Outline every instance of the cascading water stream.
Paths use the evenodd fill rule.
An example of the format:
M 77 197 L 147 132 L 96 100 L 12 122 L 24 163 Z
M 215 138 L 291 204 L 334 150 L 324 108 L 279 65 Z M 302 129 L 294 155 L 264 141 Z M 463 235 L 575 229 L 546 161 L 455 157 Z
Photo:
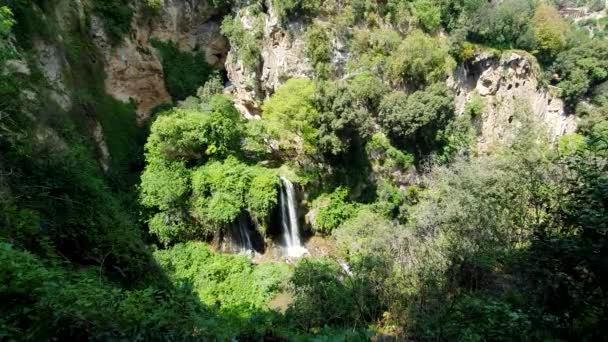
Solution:
M 238 231 L 239 241 L 239 247 L 241 252 L 247 253 L 251 253 L 254 251 L 252 245 L 249 226 L 246 218 L 244 215 L 240 215 L 236 222 Z
M 280 206 L 281 204 L 281 221 L 283 232 L 283 237 L 285 241 L 285 245 L 287 250 L 287 255 L 291 257 L 300 257 L 309 252 L 303 246 L 301 242 L 295 198 L 295 192 L 293 184 L 287 179 L 281 176 Z

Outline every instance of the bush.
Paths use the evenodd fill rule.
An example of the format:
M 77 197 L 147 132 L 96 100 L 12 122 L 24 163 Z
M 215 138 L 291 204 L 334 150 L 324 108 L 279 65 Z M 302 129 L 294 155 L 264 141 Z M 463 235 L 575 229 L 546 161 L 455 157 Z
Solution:
M 279 183 L 278 177 L 273 171 L 259 167 L 251 167 L 238 162 L 235 158 L 230 157 L 223 162 L 214 162 L 203 166 L 194 171 L 192 184 L 195 198 L 192 209 L 203 222 L 209 222 L 217 226 L 234 222 L 243 210 L 249 210 L 250 214 L 261 223 L 266 223 L 272 210 L 277 204 L 277 191 Z
M 279 147 L 290 154 L 313 153 L 316 149 L 318 133 L 315 124 L 318 114 L 313 101 L 315 86 L 313 82 L 307 79 L 290 79 L 275 92 L 269 99 L 265 101 L 262 107 L 263 111 L 263 121 L 266 122 L 269 133 L 279 141 Z
M 471 22 L 466 28 L 468 31 L 468 38 L 475 42 L 483 43 L 500 48 L 514 48 L 522 45 L 521 38 L 528 33 L 534 9 L 533 2 L 528 0 L 508 0 L 494 3 L 487 3 L 479 7 L 470 17 Z
M 112 43 L 115 44 L 119 44 L 123 36 L 131 31 L 131 23 L 133 16 L 133 11 L 129 4 L 126 0 L 93 0 L 93 10 L 98 13 L 104 23 L 104 27 Z
M 391 136 L 411 142 L 419 146 L 423 146 L 431 147 L 437 144 L 437 135 L 439 130 L 443 129 L 453 115 L 453 96 L 450 91 L 445 85 L 437 83 L 423 90 L 419 90 L 408 96 L 405 93 L 397 91 L 391 93 L 385 97 L 380 105 L 379 120 L 382 126 Z
M 332 48 L 331 45 L 329 28 L 318 24 L 314 24 L 307 29 L 305 38 L 306 46 L 306 54 L 311 64 L 314 68 L 318 77 L 324 78 L 328 76 L 327 73 L 331 59 Z
M 574 105 L 580 98 L 588 93 L 594 86 L 603 82 L 608 79 L 608 41 L 604 40 L 593 40 L 558 54 L 552 67 L 551 71 L 559 76 L 559 80 L 556 84 L 561 90 L 563 96 L 569 105 Z
M 237 57 L 249 71 L 256 71 L 260 63 L 261 53 L 261 42 L 263 35 L 263 17 L 257 15 L 257 9 L 246 9 L 251 11 L 255 17 L 254 27 L 250 29 L 245 28 L 239 17 L 234 17 L 226 16 L 223 21 L 221 27 L 222 33 L 229 39 L 231 46 Z
M 532 22 L 532 29 L 534 33 L 535 46 L 538 50 L 538 55 L 541 60 L 546 62 L 553 59 L 555 55 L 565 49 L 569 31 L 568 23 L 564 20 L 558 11 L 553 6 L 541 4 L 536 9 Z
M 252 319 L 262 310 L 266 310 L 267 304 L 273 296 L 283 289 L 290 274 L 288 264 L 268 262 L 253 266 L 248 258 L 243 256 L 224 255 L 213 252 L 203 242 L 189 242 L 183 244 L 179 244 L 169 249 L 155 252 L 155 258 L 160 265 L 168 274 L 173 283 L 177 286 L 185 282 L 189 282 L 193 285 L 193 289 L 203 303 L 212 306 L 216 306 L 223 311 L 244 318 Z M 259 326 L 259 330 L 264 331 L 265 327 Z
M 431 37 L 420 31 L 415 31 L 406 36 L 399 46 L 390 57 L 388 74 L 391 80 L 396 83 L 401 83 L 413 88 L 419 88 L 431 83 L 444 80 L 452 67 L 453 62 L 450 58 L 448 52 L 448 45 L 444 38 L 438 37 Z
M 330 235 L 335 228 L 336 228 L 346 220 L 352 217 L 357 212 L 357 208 L 356 204 L 347 202 L 348 190 L 339 186 L 333 193 L 322 195 L 314 201 L 313 206 L 317 211 L 313 224 L 314 229 L 318 232 L 325 235 Z
M 197 89 L 205 84 L 210 79 L 213 74 L 213 68 L 206 62 L 204 54 L 200 52 L 193 53 L 180 51 L 175 43 L 170 41 L 164 42 L 154 39 L 150 42 L 159 52 L 161 57 L 163 68 L 164 78 L 167 89 L 174 101 L 184 100 L 189 96 L 197 94 Z
M 312 259 L 304 258 L 295 267 L 291 281 L 295 293 L 294 302 L 289 308 L 286 314 L 288 318 L 299 330 L 308 331 L 320 328 L 324 326 L 345 326 L 354 322 L 356 315 L 356 304 L 351 292 L 341 280 L 341 272 L 340 265 L 329 259 Z

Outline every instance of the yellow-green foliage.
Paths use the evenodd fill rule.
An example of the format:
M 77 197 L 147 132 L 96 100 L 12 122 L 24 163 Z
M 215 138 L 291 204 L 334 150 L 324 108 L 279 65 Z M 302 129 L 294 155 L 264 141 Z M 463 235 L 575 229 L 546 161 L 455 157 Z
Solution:
M 263 119 L 267 124 L 268 130 L 279 142 L 280 148 L 290 152 L 301 152 L 310 153 L 315 151 L 317 138 L 317 130 L 314 124 L 318 114 L 313 102 L 313 97 L 315 89 L 314 83 L 307 79 L 290 79 L 276 91 L 271 98 L 264 102 L 262 107 L 263 111 Z
M 317 209 L 317 213 L 314 219 L 313 226 L 317 232 L 326 235 L 330 235 L 332 231 L 345 221 L 355 215 L 358 209 L 356 204 L 348 201 L 348 190 L 343 187 L 339 187 L 330 194 L 323 194 L 313 202 L 313 208 Z
M 222 162 L 213 162 L 200 167 L 193 172 L 192 185 L 194 195 L 193 202 L 193 211 L 201 221 L 216 224 L 227 224 L 235 221 L 240 213 L 246 210 L 261 223 L 266 223 L 271 210 L 277 203 L 277 192 L 279 181 L 278 177 L 272 170 L 254 166 L 249 166 L 240 162 L 236 158 L 230 157 Z
M 270 212 L 277 203 L 278 176 L 272 170 L 257 166 L 251 166 L 238 160 L 235 156 L 239 155 L 243 122 L 230 99 L 216 95 L 211 97 L 210 103 L 201 103 L 194 99 L 193 105 L 164 113 L 152 124 L 150 136 L 146 145 L 146 157 L 147 165 L 141 177 L 141 204 L 159 211 L 149 218 L 150 229 L 165 244 L 193 237 L 212 234 L 235 221 L 240 214 L 246 211 L 264 228 L 268 224 Z M 210 111 L 202 111 L 208 107 Z
M 431 37 L 420 31 L 414 31 L 406 36 L 397 49 L 394 51 L 389 60 L 389 76 L 393 82 L 406 84 L 411 87 L 418 88 L 436 81 L 443 80 L 453 67 L 454 63 L 448 53 L 448 47 L 446 39 L 441 37 Z
M 555 7 L 546 4 L 542 4 L 537 7 L 533 18 L 532 19 L 532 24 L 536 46 L 542 57 L 546 59 L 563 50 L 566 47 L 569 30 L 568 24 L 562 17 Z
M 277 292 L 281 290 L 290 275 L 289 266 L 283 263 L 263 263 L 254 267 L 248 258 L 243 256 L 225 255 L 212 252 L 203 242 L 189 242 L 184 244 L 179 244 L 169 249 L 155 252 L 154 256 L 156 260 L 167 273 L 173 282 L 178 285 L 185 281 L 192 283 L 194 289 L 203 303 L 219 307 L 223 311 L 228 311 L 243 317 L 249 317 L 258 310 L 267 310 L 267 303 Z
M 560 154 L 566 156 L 575 154 L 579 151 L 583 150 L 586 145 L 586 137 L 577 133 L 571 133 L 563 136 L 559 139 L 558 150 Z
M 239 114 L 234 107 L 231 100 L 222 96 L 214 96 L 209 103 L 210 111 L 178 109 L 160 116 L 151 126 L 151 132 L 145 147 L 149 159 L 158 156 L 168 160 L 199 160 L 214 157 L 220 158 L 232 153 L 238 149 L 242 122 Z

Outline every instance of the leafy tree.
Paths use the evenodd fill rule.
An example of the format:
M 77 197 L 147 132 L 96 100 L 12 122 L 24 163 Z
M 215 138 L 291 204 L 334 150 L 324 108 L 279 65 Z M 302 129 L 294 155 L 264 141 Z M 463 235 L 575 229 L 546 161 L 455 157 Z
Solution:
M 595 86 L 608 79 L 608 42 L 605 40 L 593 40 L 573 48 L 562 52 L 558 54 L 552 67 L 551 71 L 559 77 L 557 84 L 567 102 L 571 105 L 575 104 L 578 99 L 585 95 Z
M 375 90 L 368 87 L 363 80 L 373 78 L 370 74 L 365 74 L 356 80 L 350 82 L 346 81 L 325 82 L 319 83 L 315 93 L 315 106 L 319 111 L 318 123 L 319 148 L 328 155 L 338 156 L 355 148 L 370 136 L 373 125 L 368 105 L 377 102 Z M 364 98 L 357 98 L 355 93 L 362 94 Z M 374 80 L 374 84 L 378 84 L 378 80 Z
M 323 0 L 273 0 L 272 2 L 274 10 L 278 18 L 285 22 L 288 18 L 295 17 L 305 18 L 309 16 L 314 16 L 321 8 L 323 4 Z
M 405 93 L 397 91 L 391 93 L 384 98 L 380 106 L 379 119 L 382 126 L 392 136 L 414 142 L 419 146 L 436 144 L 437 132 L 445 127 L 453 114 L 453 96 L 448 88 L 442 84 L 434 84 L 425 89 L 417 91 L 408 96 Z
M 357 210 L 357 206 L 353 203 L 349 203 L 347 199 L 348 195 L 348 189 L 341 187 L 334 190 L 331 194 L 322 195 L 314 201 L 313 206 L 317 211 L 313 225 L 315 230 L 322 234 L 329 235 L 336 228 L 346 220 L 353 216 Z
M 193 210 L 198 218 L 220 228 L 222 224 L 228 224 L 234 222 L 243 210 L 249 210 L 253 217 L 259 219 L 260 223 L 266 223 L 272 210 L 277 204 L 278 177 L 272 171 L 261 168 L 251 167 L 241 163 L 231 157 L 222 162 L 214 162 L 203 166 L 194 171 L 192 182 L 194 197 Z
M 328 28 L 317 24 L 314 24 L 307 29 L 305 38 L 306 44 L 306 54 L 315 70 L 318 77 L 327 77 L 330 66 L 331 56 L 332 51 L 331 49 L 330 32 L 328 32 Z
M 527 32 L 533 15 L 534 7 L 532 1 L 526 0 L 507 0 L 494 3 L 488 3 L 478 8 L 476 12 L 471 15 L 471 22 L 467 26 L 469 38 L 476 42 L 488 44 L 499 47 L 512 48 L 520 45 L 519 39 Z
M 420 31 L 415 31 L 405 37 L 399 46 L 390 57 L 388 74 L 391 80 L 396 83 L 401 83 L 413 88 L 417 89 L 434 82 L 443 80 L 451 68 L 453 63 L 450 59 L 448 52 L 447 43 L 444 38 L 438 37 L 431 37 Z
M 534 39 L 541 59 L 546 61 L 549 60 L 566 47 L 567 41 L 567 37 L 569 29 L 568 24 L 554 7 L 549 5 L 542 4 L 537 7 L 534 15 L 532 19 L 532 29 L 534 33 Z
M 340 265 L 328 258 L 312 260 L 305 258 L 296 265 L 291 281 L 295 295 L 294 302 L 289 308 L 286 315 L 297 328 L 307 331 L 313 328 L 319 328 L 325 325 L 344 326 L 353 322 L 356 316 L 356 305 L 352 296 L 352 292 L 348 289 L 347 285 L 340 281 L 341 272 Z
M 318 132 L 315 124 L 318 114 L 317 110 L 314 105 L 313 98 L 315 87 L 314 83 L 307 79 L 290 79 L 275 92 L 262 106 L 263 112 L 263 119 L 267 124 L 269 133 L 278 139 L 280 148 L 287 151 L 292 154 L 311 153 L 315 151 L 318 138 Z
M 10 8 L 6 6 L 2 6 L 1 8 L 0 6 L 0 38 L 6 38 L 6 36 L 10 33 L 11 29 L 15 23 L 15 21 L 13 18 L 13 14 Z
M 441 7 L 439 3 L 435 1 L 429 0 L 417 0 L 413 2 L 413 14 L 418 20 L 422 27 L 428 32 L 432 32 L 436 30 L 440 26 L 441 22 Z
M 241 125 L 242 125 L 240 115 L 233 106 L 232 101 L 224 96 L 214 96 L 209 103 L 211 111 L 177 109 L 173 112 L 160 116 L 152 125 L 146 148 L 149 160 L 158 157 L 166 160 L 199 161 L 214 157 L 220 158 L 237 151 L 240 143 Z

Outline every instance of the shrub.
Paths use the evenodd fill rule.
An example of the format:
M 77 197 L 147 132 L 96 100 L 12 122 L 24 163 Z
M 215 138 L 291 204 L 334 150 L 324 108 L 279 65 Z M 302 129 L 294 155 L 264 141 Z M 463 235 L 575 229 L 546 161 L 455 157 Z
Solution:
M 159 52 L 161 57 L 165 82 L 168 91 L 175 101 L 186 99 L 189 96 L 196 94 L 198 88 L 204 85 L 213 74 L 212 67 L 206 62 L 204 54 L 200 52 L 193 53 L 180 51 L 175 43 L 170 41 L 164 42 L 154 39 L 150 42 Z
M 559 80 L 557 84 L 568 104 L 573 105 L 583 96 L 587 94 L 594 86 L 599 84 L 608 79 L 608 41 L 604 40 L 593 40 L 562 52 L 558 54 L 550 70 L 559 76 Z
M 357 204 L 347 202 L 348 192 L 347 188 L 339 187 L 330 194 L 323 195 L 316 199 L 313 204 L 313 208 L 317 208 L 317 212 L 313 224 L 314 229 L 318 232 L 325 235 L 330 235 L 335 228 L 336 228 L 346 220 L 352 217 L 357 211 Z
M 555 7 L 548 5 L 542 4 L 536 8 L 532 23 L 532 29 L 534 33 L 535 46 L 538 50 L 539 58 L 544 61 L 551 60 L 558 53 L 565 49 L 569 31 L 569 27 L 567 22 L 562 17 Z
M 251 11 L 255 17 L 254 28 L 245 28 L 239 17 L 234 17 L 226 16 L 223 21 L 221 27 L 222 34 L 223 34 L 229 39 L 231 46 L 237 57 L 249 71 L 256 71 L 260 63 L 261 53 L 261 42 L 263 34 L 263 18 L 257 14 L 257 10 L 253 9 L 246 9 Z
M 131 30 L 131 23 L 133 16 L 133 11 L 129 4 L 126 0 L 93 0 L 93 10 L 98 13 L 104 23 L 104 27 L 112 43 L 115 44 L 119 44 L 123 36 Z
M 328 64 L 331 60 L 332 49 L 331 45 L 329 28 L 318 24 L 314 24 L 307 29 L 305 38 L 306 46 L 306 54 L 315 70 L 318 77 L 324 78 L 328 76 L 327 73 L 329 66 Z
M 441 6 L 436 2 L 429 0 L 416 0 L 413 4 L 413 14 L 418 20 L 422 27 L 428 32 L 432 32 L 436 30 L 440 26 L 441 22 Z
M 314 83 L 307 79 L 290 79 L 275 92 L 269 99 L 265 101 L 262 107 L 264 115 L 263 119 L 267 124 L 269 133 L 278 139 L 280 148 L 291 153 L 311 153 L 315 151 L 316 147 L 318 134 L 315 125 L 318 113 L 314 105 L 313 98 L 315 87 Z
M 409 96 L 402 92 L 396 91 L 391 93 L 385 97 L 380 105 L 379 119 L 382 126 L 390 135 L 413 142 L 420 146 L 424 144 L 427 146 L 432 146 L 436 144 L 437 133 L 447 124 L 453 114 L 453 96 L 448 88 L 444 85 L 439 83 L 430 86 L 426 89 L 417 91 Z
M 402 83 L 414 88 L 420 88 L 433 82 L 444 80 L 448 72 L 451 70 L 453 61 L 449 57 L 448 45 L 444 38 L 438 37 L 431 37 L 420 31 L 415 31 L 405 37 L 405 38 L 391 56 L 389 60 L 389 66 L 388 75 L 393 82 Z

